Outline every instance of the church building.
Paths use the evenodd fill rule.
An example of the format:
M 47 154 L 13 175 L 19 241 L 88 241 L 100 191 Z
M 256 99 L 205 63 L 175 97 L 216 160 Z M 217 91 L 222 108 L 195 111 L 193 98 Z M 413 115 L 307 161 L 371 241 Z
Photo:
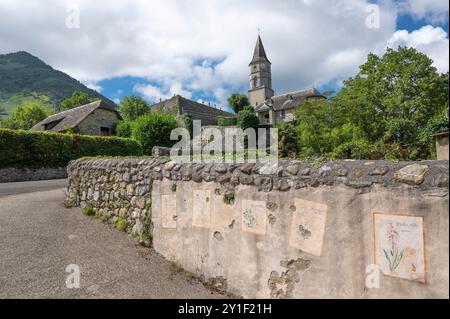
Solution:
M 250 104 L 255 110 L 262 124 L 273 124 L 293 121 L 295 110 L 304 101 L 308 99 L 326 99 L 317 89 L 313 88 L 291 92 L 280 95 L 275 95 L 272 86 L 271 63 L 268 59 L 260 36 L 258 36 L 252 60 L 249 65 L 249 84 L 248 96 Z

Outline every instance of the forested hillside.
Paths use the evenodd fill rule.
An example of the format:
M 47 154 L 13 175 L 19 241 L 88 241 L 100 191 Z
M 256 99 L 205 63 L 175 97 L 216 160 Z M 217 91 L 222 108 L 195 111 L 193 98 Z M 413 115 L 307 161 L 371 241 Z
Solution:
M 97 92 L 88 88 L 77 80 L 62 72 L 54 69 L 36 57 L 26 52 L 18 52 L 2 55 L 0 55 L 0 109 L 3 108 L 8 113 L 25 102 L 36 101 L 45 106 L 49 106 L 58 112 L 61 101 L 66 98 L 70 97 L 75 90 L 81 91 L 86 93 L 93 98 L 100 98 L 104 100 L 113 107 L 114 103 Z

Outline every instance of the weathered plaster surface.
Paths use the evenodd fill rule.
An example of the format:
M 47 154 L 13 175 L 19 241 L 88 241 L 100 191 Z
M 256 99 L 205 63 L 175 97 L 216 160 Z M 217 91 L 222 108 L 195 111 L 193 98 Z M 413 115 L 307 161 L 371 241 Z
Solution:
M 207 281 L 226 289 L 232 293 L 246 297 L 270 298 L 448 298 L 449 278 L 448 162 L 430 161 L 417 163 L 403 162 L 399 163 L 379 161 L 370 162 L 358 161 L 330 162 L 319 165 L 301 162 L 282 162 L 280 167 L 249 164 L 236 165 L 216 164 L 178 164 L 165 159 L 148 159 L 75 161 L 69 165 L 70 182 L 69 197 L 77 204 L 91 203 L 108 211 L 103 202 L 104 195 L 115 205 L 110 214 L 115 217 L 122 202 L 130 202 L 131 206 L 123 214 L 128 216 L 136 210 L 135 190 L 127 194 L 128 185 L 143 183 L 151 186 L 144 195 L 146 204 L 150 201 L 151 205 L 135 219 L 127 217 L 131 229 L 144 216 L 152 221 L 141 228 L 149 227 L 156 251 Z M 424 216 L 426 265 L 426 283 L 390 277 L 380 274 L 380 289 L 367 289 L 365 285 L 367 275 L 366 267 L 374 263 L 373 212 Z M 311 210 L 309 204 L 302 208 L 296 207 L 303 202 L 316 204 L 327 208 L 323 235 L 315 233 L 316 226 L 292 227 L 293 215 L 302 213 L 301 209 Z M 303 251 L 289 243 L 292 230 L 300 231 L 307 243 L 308 237 L 320 242 L 321 250 L 307 248 Z M 169 195 L 172 201 L 170 208 L 163 208 L 161 199 Z M 320 214 L 320 209 L 311 211 Z

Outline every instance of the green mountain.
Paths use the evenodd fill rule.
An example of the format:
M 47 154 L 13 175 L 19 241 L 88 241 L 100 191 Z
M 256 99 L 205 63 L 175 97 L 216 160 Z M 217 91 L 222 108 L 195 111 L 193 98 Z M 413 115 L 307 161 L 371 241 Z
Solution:
M 75 90 L 81 91 L 86 93 L 92 98 L 102 99 L 113 107 L 117 107 L 114 103 L 94 90 L 90 89 L 75 79 L 64 73 L 54 69 L 36 57 L 26 52 L 18 52 L 8 54 L 0 55 L 0 108 L 4 108 L 9 113 L 23 103 L 30 101 L 36 101 L 58 112 L 61 101 L 66 98 L 70 97 Z

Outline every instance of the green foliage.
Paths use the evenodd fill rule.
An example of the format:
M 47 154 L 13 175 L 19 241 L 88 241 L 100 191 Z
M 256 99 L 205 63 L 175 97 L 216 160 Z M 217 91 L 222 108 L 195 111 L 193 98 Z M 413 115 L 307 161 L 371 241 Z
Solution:
M 83 210 L 83 213 L 87 216 L 94 216 L 95 214 L 95 210 L 93 206 L 91 205 L 86 205 Z
M 279 147 L 279 155 L 283 158 L 293 158 L 297 157 L 299 153 L 299 149 L 298 136 L 296 128 L 294 124 L 290 123 L 283 124 L 277 125 L 278 130 L 279 142 L 278 149 Z
M 0 168 L 9 167 L 16 167 L 20 168 L 25 167 L 35 168 L 46 167 L 63 167 L 67 165 L 69 161 L 87 156 L 141 156 L 143 152 L 140 144 L 134 140 L 115 137 L 107 137 L 85 136 L 43 132 L 38 132 L 18 130 L 0 129 Z
M 144 153 L 150 155 L 153 148 L 155 146 L 171 147 L 175 142 L 170 140 L 171 131 L 178 126 L 176 119 L 172 116 L 168 115 L 163 115 L 156 113 L 153 113 L 139 117 L 132 125 L 132 138 L 138 141 L 143 145 Z
M 249 102 L 249 101 L 246 95 L 238 94 L 239 93 L 234 93 L 228 98 L 228 102 L 229 104 L 236 114 L 237 114 L 246 106 L 250 105 Z
M 305 101 L 296 112 L 297 122 L 296 126 L 302 157 L 326 156 L 330 158 L 377 159 L 421 159 L 430 158 L 432 150 L 429 143 L 422 142 L 420 136 L 427 126 L 428 120 L 435 117 L 442 108 L 448 110 L 448 74 L 438 74 L 428 57 L 412 48 L 400 48 L 396 50 L 388 49 L 382 58 L 370 53 L 366 63 L 360 66 L 360 70 L 356 77 L 345 80 L 343 89 L 334 97 L 327 100 Z
M 34 125 L 48 117 L 51 111 L 43 107 L 37 103 L 33 102 L 34 103 L 28 103 L 21 106 L 14 111 L 9 119 L 3 120 L 0 123 L 0 127 L 12 129 L 22 129 L 26 130 L 31 129 Z
M 37 58 L 26 52 L 19 52 L 3 55 L 0 54 L 0 104 L 5 107 L 8 113 L 12 113 L 14 109 L 26 102 L 35 102 L 55 110 L 59 109 L 60 104 L 62 100 L 71 96 L 74 90 L 81 91 L 88 94 L 92 98 L 105 100 L 110 106 L 115 106 L 113 102 L 108 99 L 97 92 L 88 88 L 80 82 L 64 73 L 54 69 Z
M 61 103 L 61 109 L 62 111 L 71 109 L 80 106 L 88 104 L 95 101 L 97 99 L 93 98 L 90 98 L 88 94 L 84 92 L 80 91 L 74 91 L 71 97 L 69 98 L 64 99 Z
M 442 109 L 440 113 L 437 114 L 429 120 L 427 124 L 421 133 L 421 139 L 425 141 L 430 138 L 433 134 L 436 134 L 449 131 L 449 123 L 448 102 L 446 106 L 446 107 Z
M 142 239 L 145 245 L 151 245 L 153 240 L 153 237 L 151 232 L 152 224 L 151 219 L 149 218 L 145 218 L 143 222 Z
M 224 195 L 223 200 L 225 204 L 230 205 L 234 204 L 235 200 L 235 192 L 229 192 Z
M 127 227 L 127 223 L 125 218 L 121 217 L 119 217 L 115 224 L 115 226 L 118 230 L 123 231 L 125 231 Z
M 237 124 L 237 118 L 235 117 L 230 117 L 218 116 L 217 119 L 218 125 L 221 126 L 236 126 Z
M 132 128 L 133 122 L 129 120 L 121 120 L 116 126 L 115 130 L 118 137 L 129 138 L 131 137 L 132 133 Z
M 134 121 L 140 116 L 150 113 L 150 106 L 145 100 L 138 96 L 128 96 L 123 99 L 119 106 L 119 111 L 122 117 L 126 120 Z
M 171 186 L 171 190 L 172 192 L 176 192 L 177 190 L 177 184 L 175 183 L 174 182 Z
M 244 130 L 248 128 L 256 128 L 259 124 L 259 120 L 257 116 L 252 107 L 245 107 L 238 113 L 237 118 L 237 126 Z
M 184 113 L 182 116 L 184 125 L 187 130 L 188 130 L 191 137 L 193 136 L 193 121 L 192 116 L 188 113 Z
M 8 113 L 4 107 L 0 106 L 0 118 L 1 118 L 5 116 L 9 114 Z

